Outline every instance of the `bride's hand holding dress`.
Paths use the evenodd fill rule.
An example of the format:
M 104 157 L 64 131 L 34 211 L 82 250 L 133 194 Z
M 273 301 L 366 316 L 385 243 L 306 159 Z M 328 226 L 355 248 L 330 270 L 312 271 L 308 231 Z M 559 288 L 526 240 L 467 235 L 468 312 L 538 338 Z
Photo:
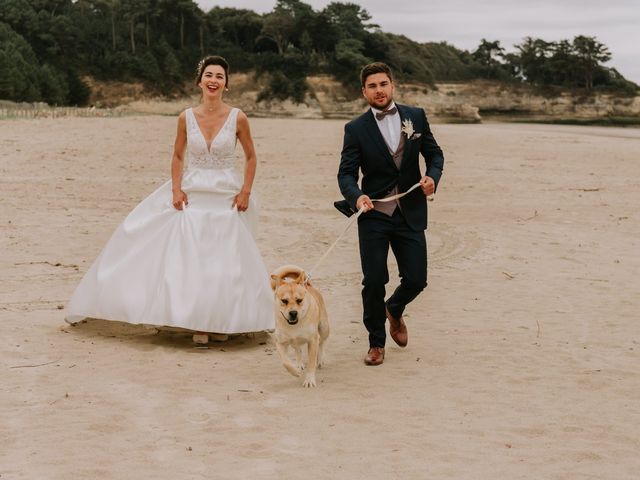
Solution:
M 177 190 L 179 191 L 173 191 L 173 198 L 172 203 L 175 209 L 179 210 L 183 210 L 183 206 L 188 206 L 188 198 L 186 194 L 181 190 Z

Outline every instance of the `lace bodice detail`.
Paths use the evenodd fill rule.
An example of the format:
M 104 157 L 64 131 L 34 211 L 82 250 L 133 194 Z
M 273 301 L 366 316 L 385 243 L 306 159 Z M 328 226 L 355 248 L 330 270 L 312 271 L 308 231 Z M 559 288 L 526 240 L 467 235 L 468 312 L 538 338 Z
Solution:
M 211 143 L 210 151 L 207 147 L 207 143 L 198 124 L 191 107 L 186 112 L 187 148 L 187 168 L 223 169 L 232 168 L 235 162 L 236 134 L 237 115 L 240 110 L 236 108 L 232 108 L 224 124 Z

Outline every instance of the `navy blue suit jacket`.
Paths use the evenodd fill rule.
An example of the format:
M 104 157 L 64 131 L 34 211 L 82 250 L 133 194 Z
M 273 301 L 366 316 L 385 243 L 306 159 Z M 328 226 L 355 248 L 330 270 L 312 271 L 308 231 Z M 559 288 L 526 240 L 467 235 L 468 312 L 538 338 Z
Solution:
M 365 193 L 372 199 L 386 197 L 397 184 L 399 193 L 405 192 L 422 178 L 419 161 L 419 153 L 425 160 L 426 175 L 434 179 L 436 189 L 443 171 L 444 157 L 442 151 L 433 136 L 423 109 L 396 104 L 402 121 L 411 120 L 415 132 L 411 137 L 406 139 L 404 154 L 399 170 L 396 166 L 378 126 L 371 109 L 345 125 L 343 149 L 337 178 L 341 192 L 351 208 L 356 211 L 356 200 Z M 427 226 L 427 200 L 421 189 L 418 188 L 399 200 L 406 222 L 415 231 L 424 230 Z M 357 183 L 362 172 L 361 188 Z

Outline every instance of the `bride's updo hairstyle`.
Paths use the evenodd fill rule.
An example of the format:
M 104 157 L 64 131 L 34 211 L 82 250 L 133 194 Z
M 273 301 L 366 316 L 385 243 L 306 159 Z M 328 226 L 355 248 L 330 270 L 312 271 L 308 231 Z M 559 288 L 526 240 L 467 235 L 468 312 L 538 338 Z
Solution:
M 200 82 L 204 72 L 207 66 L 212 65 L 217 65 L 221 66 L 224 70 L 225 74 L 225 87 L 229 88 L 228 87 L 229 83 L 229 66 L 227 62 L 224 58 L 220 56 L 211 55 L 205 57 L 198 63 L 197 70 L 196 80 L 195 82 L 197 86 Z

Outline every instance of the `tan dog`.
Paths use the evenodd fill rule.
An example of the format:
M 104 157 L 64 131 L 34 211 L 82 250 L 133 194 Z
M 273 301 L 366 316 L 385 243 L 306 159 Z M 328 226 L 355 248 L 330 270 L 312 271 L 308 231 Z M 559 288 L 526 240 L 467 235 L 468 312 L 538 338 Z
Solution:
M 286 265 L 275 270 L 271 276 L 271 285 L 275 295 L 274 309 L 275 319 L 275 339 L 277 350 L 285 368 L 294 376 L 299 376 L 305 371 L 304 387 L 316 387 L 315 373 L 317 367 L 321 367 L 323 363 L 323 345 L 329 334 L 330 329 L 326 310 L 322 296 L 308 281 L 305 273 L 301 268 L 294 265 Z M 307 364 L 304 368 L 301 348 L 303 344 L 307 344 Z M 292 363 L 288 355 L 288 346 L 293 347 L 296 358 L 296 364 Z

